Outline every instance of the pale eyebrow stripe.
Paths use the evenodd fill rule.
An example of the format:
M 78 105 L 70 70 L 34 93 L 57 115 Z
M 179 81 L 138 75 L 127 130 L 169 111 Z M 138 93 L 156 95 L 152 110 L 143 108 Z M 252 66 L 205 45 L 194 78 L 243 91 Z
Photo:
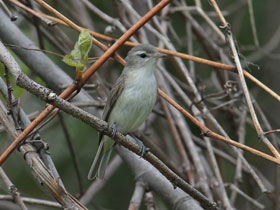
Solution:
M 138 51 L 134 53 L 138 55 L 140 55 L 138 54 L 144 53 L 148 54 L 144 51 Z

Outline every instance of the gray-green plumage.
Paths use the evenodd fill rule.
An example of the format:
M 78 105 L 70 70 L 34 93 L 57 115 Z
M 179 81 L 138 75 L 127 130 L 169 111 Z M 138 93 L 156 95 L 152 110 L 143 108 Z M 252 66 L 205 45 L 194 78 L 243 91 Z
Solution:
M 157 85 L 154 73 L 156 67 L 157 59 L 164 56 L 160 53 L 159 53 L 155 47 L 147 44 L 141 44 L 131 49 L 127 55 L 125 68 L 115 84 L 112 88 L 102 115 L 102 119 L 108 122 L 109 126 L 111 126 L 115 123 L 118 127 L 118 131 L 124 134 L 133 132 L 146 120 L 156 101 L 157 97 Z M 99 147 L 93 163 L 88 174 L 88 179 L 96 178 L 104 178 L 106 167 L 109 161 L 112 150 L 114 144 L 114 140 L 107 136 L 105 136 L 101 133 L 99 137 Z

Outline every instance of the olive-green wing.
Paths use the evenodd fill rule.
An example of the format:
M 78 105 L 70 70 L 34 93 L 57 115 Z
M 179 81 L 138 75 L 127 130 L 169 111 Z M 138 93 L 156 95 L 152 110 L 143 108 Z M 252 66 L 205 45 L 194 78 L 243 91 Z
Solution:
M 118 98 L 122 92 L 124 87 L 124 83 L 125 75 L 121 75 L 123 76 L 120 76 L 114 85 L 111 90 L 108 98 L 102 115 L 102 119 L 108 122 L 109 117 L 112 110 L 113 109 L 116 102 Z M 101 141 L 103 136 L 103 135 L 102 131 L 99 135 L 99 145 Z

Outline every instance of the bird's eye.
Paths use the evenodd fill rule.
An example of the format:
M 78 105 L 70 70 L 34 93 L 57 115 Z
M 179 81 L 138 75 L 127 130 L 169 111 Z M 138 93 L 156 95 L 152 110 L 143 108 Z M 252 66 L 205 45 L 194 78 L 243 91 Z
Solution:
M 142 59 L 143 58 L 147 57 L 147 54 L 146 53 L 142 53 L 139 55 Z

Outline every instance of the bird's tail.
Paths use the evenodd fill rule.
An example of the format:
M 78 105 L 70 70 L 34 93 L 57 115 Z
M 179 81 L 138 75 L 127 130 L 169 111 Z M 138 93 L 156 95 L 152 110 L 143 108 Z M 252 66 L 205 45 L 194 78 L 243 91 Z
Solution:
M 112 150 L 112 148 L 108 150 L 104 151 L 103 145 L 104 147 L 104 141 L 101 141 L 99 146 L 95 157 L 88 174 L 88 179 L 91 180 L 97 178 L 103 179 L 105 174 L 106 169 L 109 161 Z

